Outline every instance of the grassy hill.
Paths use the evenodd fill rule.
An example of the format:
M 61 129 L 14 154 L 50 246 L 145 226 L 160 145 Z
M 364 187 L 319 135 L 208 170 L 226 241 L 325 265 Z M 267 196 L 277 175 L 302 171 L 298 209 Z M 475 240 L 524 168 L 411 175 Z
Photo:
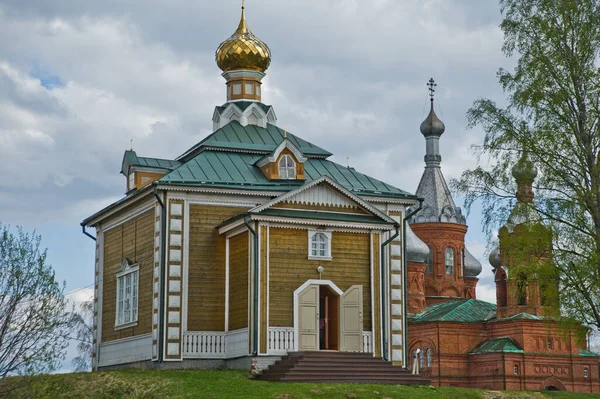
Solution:
M 142 398 L 146 399 L 181 398 L 196 398 L 235 399 L 250 398 L 293 399 L 307 398 L 380 399 L 390 398 L 433 399 L 441 398 L 450 399 L 566 398 L 600 398 L 600 395 L 588 395 L 563 392 L 498 392 L 452 388 L 415 387 L 365 384 L 273 383 L 249 380 L 246 372 L 227 370 L 195 371 L 169 371 L 125 369 L 117 371 L 94 373 L 81 373 L 8 378 L 0 384 L 0 397 L 8 399 L 59 398 L 107 398 Z

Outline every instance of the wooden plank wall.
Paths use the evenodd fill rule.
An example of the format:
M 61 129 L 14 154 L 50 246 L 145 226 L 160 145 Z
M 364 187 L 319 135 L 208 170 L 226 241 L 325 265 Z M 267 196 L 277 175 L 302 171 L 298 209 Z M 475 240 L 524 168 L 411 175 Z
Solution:
M 230 255 L 230 277 L 229 284 L 230 288 L 229 307 L 229 330 L 234 330 L 248 327 L 248 295 L 249 273 L 249 262 L 248 231 L 231 238 L 229 243 Z
M 129 221 L 104 233 L 104 271 L 102 309 L 102 342 L 105 342 L 150 333 L 152 328 L 152 302 L 153 288 L 152 284 L 154 245 L 154 208 Z M 116 300 L 116 273 L 122 262 L 126 257 L 139 264 L 139 279 L 138 322 L 137 326 L 119 330 L 115 330 Z
M 308 260 L 308 230 L 275 228 L 270 227 L 270 293 L 269 326 L 276 327 L 293 327 L 293 292 L 302 284 L 309 279 L 319 279 L 316 269 L 320 264 L 325 268 L 321 278 L 333 281 L 339 288 L 345 291 L 352 285 L 363 284 L 363 327 L 366 332 L 371 330 L 370 255 L 370 234 L 332 232 L 332 261 L 314 260 Z
M 188 331 L 224 331 L 225 316 L 225 236 L 219 235 L 216 227 L 224 221 L 247 210 L 249 208 L 190 204 L 189 209 L 190 222 L 189 233 L 189 262 L 188 305 Z

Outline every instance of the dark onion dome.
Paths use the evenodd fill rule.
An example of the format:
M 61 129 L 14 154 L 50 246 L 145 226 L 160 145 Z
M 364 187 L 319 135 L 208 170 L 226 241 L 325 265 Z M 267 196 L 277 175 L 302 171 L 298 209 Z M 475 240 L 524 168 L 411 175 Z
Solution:
M 490 254 L 488 258 L 490 264 L 494 270 L 499 268 L 501 263 L 500 256 L 500 252 L 498 247 L 496 247 Z
M 466 247 L 464 249 L 465 253 L 464 266 L 464 277 L 477 277 L 482 271 L 482 266 L 480 262 L 470 253 Z
M 406 240 L 406 258 L 407 262 L 426 263 L 429 256 L 429 247 L 422 241 L 418 237 L 412 230 L 407 223 L 405 232 Z
M 533 182 L 537 175 L 538 171 L 534 164 L 531 161 L 530 162 L 525 152 L 519 160 L 514 166 L 512 170 L 512 175 L 517 182 Z
M 228 39 L 221 43 L 216 52 L 216 61 L 219 68 L 225 72 L 232 70 L 238 70 L 243 69 L 264 72 L 268 69 L 271 61 L 271 53 L 269 47 L 249 30 L 246 24 L 244 7 L 242 7 L 242 13 L 240 22 L 236 31 Z
M 420 131 L 425 137 L 434 136 L 440 137 L 445 131 L 445 126 L 443 122 L 439 119 L 435 113 L 433 105 L 433 99 L 431 99 L 431 108 L 429 114 L 424 121 L 420 124 Z

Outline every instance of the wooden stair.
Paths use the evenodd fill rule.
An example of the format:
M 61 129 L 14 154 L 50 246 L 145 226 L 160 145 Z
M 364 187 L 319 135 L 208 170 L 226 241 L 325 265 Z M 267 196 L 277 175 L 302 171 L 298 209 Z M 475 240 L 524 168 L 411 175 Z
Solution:
M 345 382 L 413 385 L 429 385 L 431 379 L 423 376 L 415 375 L 380 358 L 373 357 L 372 353 L 354 353 L 348 352 L 316 351 L 314 352 L 291 352 L 264 371 L 258 378 L 267 381 L 294 382 Z

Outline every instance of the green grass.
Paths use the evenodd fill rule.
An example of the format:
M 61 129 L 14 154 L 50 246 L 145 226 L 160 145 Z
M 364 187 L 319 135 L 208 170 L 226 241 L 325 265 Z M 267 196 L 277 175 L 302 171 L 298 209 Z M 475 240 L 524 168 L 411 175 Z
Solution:
M 367 399 L 401 398 L 420 399 L 439 399 L 552 398 L 598 398 L 600 395 L 584 395 L 565 392 L 529 393 L 508 392 L 500 393 L 469 389 L 397 386 L 391 385 L 359 384 L 276 383 L 248 380 L 247 372 L 228 370 L 194 371 L 177 371 L 124 369 L 124 370 L 96 373 L 80 373 L 53 375 L 44 375 L 33 377 L 11 377 L 0 383 L 0 397 L 8 399 L 37 398 L 41 399 L 94 398 L 138 398 L 147 399 L 180 398 L 250 399 L 255 398 L 288 399 L 320 398 Z

